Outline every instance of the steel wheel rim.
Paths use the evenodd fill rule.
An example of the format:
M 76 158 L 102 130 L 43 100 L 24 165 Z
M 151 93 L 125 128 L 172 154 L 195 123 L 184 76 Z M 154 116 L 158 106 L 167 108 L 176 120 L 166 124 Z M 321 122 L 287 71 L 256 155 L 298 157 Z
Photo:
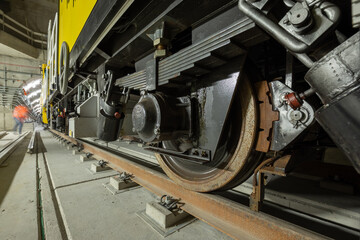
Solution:
M 235 134 L 238 134 L 237 143 L 233 143 L 233 147 L 228 153 L 232 155 L 222 159 L 220 166 L 213 167 L 202 173 L 196 175 L 189 167 L 196 165 L 184 162 L 184 160 L 177 160 L 156 153 L 156 157 L 160 165 L 165 172 L 173 181 L 186 188 L 194 191 L 205 192 L 228 188 L 239 182 L 244 181 L 252 172 L 252 170 L 257 164 L 262 155 L 253 150 L 254 144 L 257 134 L 257 125 L 258 119 L 256 99 L 251 85 L 246 75 L 240 81 L 237 91 L 239 102 L 234 102 L 232 108 L 238 108 L 237 104 L 241 105 L 240 106 L 241 124 L 239 124 L 240 127 Z M 189 166 L 188 167 L 187 171 L 179 170 L 179 167 Z

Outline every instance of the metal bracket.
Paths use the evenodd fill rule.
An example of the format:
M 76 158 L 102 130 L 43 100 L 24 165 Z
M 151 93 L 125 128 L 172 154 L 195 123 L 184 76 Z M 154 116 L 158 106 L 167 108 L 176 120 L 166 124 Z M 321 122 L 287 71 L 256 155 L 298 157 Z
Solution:
M 77 147 L 78 152 L 80 152 L 84 149 L 83 145 L 79 144 L 77 145 L 78 149 Z
M 164 196 L 161 196 L 159 204 L 163 206 L 169 210 L 172 211 L 180 211 L 180 205 L 184 205 L 182 204 L 178 204 L 180 203 L 180 199 L 177 199 L 167 195 L 162 195 Z
M 273 123 L 273 135 L 271 143 L 271 150 L 275 151 L 279 151 L 283 149 L 287 146 L 294 140 L 308 127 L 314 122 L 314 111 L 310 104 L 305 101 L 304 100 L 302 106 L 295 110 L 291 108 L 286 101 L 285 96 L 289 93 L 294 91 L 281 82 L 279 81 L 274 81 L 270 83 L 270 90 L 271 88 L 273 110 L 278 111 L 279 113 L 279 120 Z
M 103 90 L 100 95 L 106 103 L 107 102 L 108 102 L 110 98 L 111 91 L 113 87 L 115 79 L 113 76 L 113 72 L 109 70 L 107 73 L 103 74 L 102 78 L 103 78 L 105 82 Z
M 169 41 L 167 37 L 166 24 L 163 20 L 158 27 L 157 26 L 153 33 L 147 34 L 147 35 L 153 42 L 154 48 L 155 46 L 154 58 L 146 63 L 146 89 L 149 91 L 155 91 L 158 85 L 158 62 L 160 58 L 166 57 L 168 53 L 167 48 Z
M 250 196 L 250 209 L 254 211 L 259 211 L 261 208 L 263 203 L 265 192 L 265 174 L 267 173 L 276 175 L 281 176 L 287 176 L 287 167 L 289 162 L 291 158 L 291 155 L 286 155 L 280 158 L 276 157 L 272 158 L 266 160 L 257 167 L 254 172 L 253 179 L 253 191 Z
M 108 162 L 103 160 L 99 160 L 98 163 L 100 167 L 104 168 L 108 163 Z
M 132 178 L 134 177 L 133 175 L 126 172 L 121 172 L 119 176 L 119 179 L 126 183 L 132 182 Z
M 297 39 L 301 41 L 309 46 L 313 46 L 327 35 L 333 28 L 337 23 L 325 16 L 321 8 L 315 7 L 311 9 L 305 5 L 306 1 L 301 3 L 297 2 L 283 18 L 279 21 L 279 25 Z M 306 22 L 308 19 L 309 23 Z

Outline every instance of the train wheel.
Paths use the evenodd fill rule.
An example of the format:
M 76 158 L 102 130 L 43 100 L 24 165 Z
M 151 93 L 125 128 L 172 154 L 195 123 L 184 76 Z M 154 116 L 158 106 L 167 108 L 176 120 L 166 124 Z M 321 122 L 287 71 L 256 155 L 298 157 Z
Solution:
M 257 101 L 251 83 L 246 75 L 240 80 L 233 103 L 230 110 L 230 116 L 227 121 L 221 138 L 219 142 L 217 153 L 209 163 L 203 164 L 194 163 L 183 159 L 156 154 L 157 159 L 160 165 L 165 172 L 173 181 L 187 189 L 200 192 L 207 192 L 217 190 L 224 190 L 234 187 L 247 179 L 253 172 L 255 168 L 263 158 L 263 154 L 254 150 L 254 144 L 257 136 L 258 124 L 258 110 Z M 165 141 L 162 143 L 164 148 L 176 150 L 179 148 L 180 141 Z

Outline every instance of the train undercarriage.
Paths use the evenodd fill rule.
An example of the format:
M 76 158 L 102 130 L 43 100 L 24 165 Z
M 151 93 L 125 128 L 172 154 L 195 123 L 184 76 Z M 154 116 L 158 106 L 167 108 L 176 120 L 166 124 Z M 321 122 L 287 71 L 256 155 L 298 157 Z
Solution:
M 49 121 L 52 128 L 60 130 L 73 137 L 95 137 L 107 142 L 125 139 L 141 143 L 145 149 L 156 153 L 156 157 L 163 171 L 175 182 L 188 190 L 204 192 L 233 188 L 246 180 L 264 166 L 276 168 L 276 162 L 286 159 L 286 164 L 280 167 L 287 173 L 300 162 L 299 158 L 306 147 L 315 156 L 325 151 L 327 147 L 339 147 L 351 162 L 356 170 L 360 174 L 360 33 L 351 19 L 350 1 L 291 1 L 254 0 L 186 1 L 128 1 L 96 3 L 71 51 L 65 42 L 61 43 L 59 76 L 49 80 L 50 94 L 47 101 Z

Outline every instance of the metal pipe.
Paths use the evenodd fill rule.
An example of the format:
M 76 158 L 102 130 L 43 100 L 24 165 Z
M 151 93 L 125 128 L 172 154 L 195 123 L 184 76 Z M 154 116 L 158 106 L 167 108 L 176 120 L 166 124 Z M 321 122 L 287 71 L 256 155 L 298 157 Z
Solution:
M 308 55 L 304 53 L 296 53 L 292 52 L 290 53 L 294 56 L 307 67 L 310 68 L 312 67 L 314 63 Z
M 339 30 L 335 30 L 335 33 L 336 37 L 340 44 L 346 41 L 347 37 L 341 32 Z
M 79 85 L 77 89 L 77 103 L 80 103 L 81 99 L 82 85 Z
M 22 82 L 23 80 L 14 79 L 10 78 L 12 79 L 8 79 L 6 80 L 11 81 Z M 4 79 L 6 78 L 0 77 L 0 79 Z
M 31 32 L 35 35 L 41 36 L 46 38 L 47 34 L 38 32 L 36 32 L 25 26 L 14 19 L 7 15 L 0 9 L 0 15 L 1 15 L 9 20 L 20 27 L 29 32 Z
M 340 9 L 334 4 L 329 2 L 324 2 L 320 4 L 319 7 L 324 13 L 329 20 L 336 24 L 338 23 L 340 19 L 341 13 Z
M 0 22 L 2 24 L 6 27 L 17 33 L 30 40 L 34 42 L 41 43 L 43 44 L 47 42 L 46 41 L 34 39 L 33 37 L 28 35 L 29 34 L 24 33 L 12 26 L 6 23 L 4 23 L 1 19 Z
M 274 38 L 292 52 L 297 53 L 305 53 L 309 51 L 311 47 L 304 43 L 298 40 L 288 32 L 277 24 L 272 21 L 262 12 L 244 0 L 239 0 L 238 6 L 241 11 Z M 341 13 L 339 8 L 335 4 L 327 2 L 322 2 L 319 6 L 329 20 L 336 24 L 337 24 L 340 18 Z M 304 62 L 308 63 L 307 61 Z
M 307 90 L 302 93 L 299 94 L 300 98 L 302 99 L 306 99 L 306 98 L 311 96 L 317 92 L 312 88 L 311 88 Z
M 39 69 L 39 67 L 37 67 L 26 65 L 12 64 L 4 62 L 0 62 L 1 65 L 5 65 L 18 67 L 31 68 L 35 69 Z
M 288 49 L 292 52 L 299 53 L 304 53 L 310 50 L 310 46 L 298 40 L 294 37 L 288 32 L 277 24 L 272 21 L 262 12 L 250 4 L 245 1 L 247 0 L 239 0 L 238 6 L 241 11 L 252 20 L 259 26 Z
M 22 74 L 27 75 L 32 75 L 41 76 L 41 74 L 37 73 L 23 72 L 19 71 L 7 70 L 8 73 Z M 0 69 L 1 72 L 5 72 L 5 71 L 4 69 Z
M 295 2 L 291 0 L 283 0 L 283 1 L 286 6 L 290 8 L 294 6 L 296 2 Z

